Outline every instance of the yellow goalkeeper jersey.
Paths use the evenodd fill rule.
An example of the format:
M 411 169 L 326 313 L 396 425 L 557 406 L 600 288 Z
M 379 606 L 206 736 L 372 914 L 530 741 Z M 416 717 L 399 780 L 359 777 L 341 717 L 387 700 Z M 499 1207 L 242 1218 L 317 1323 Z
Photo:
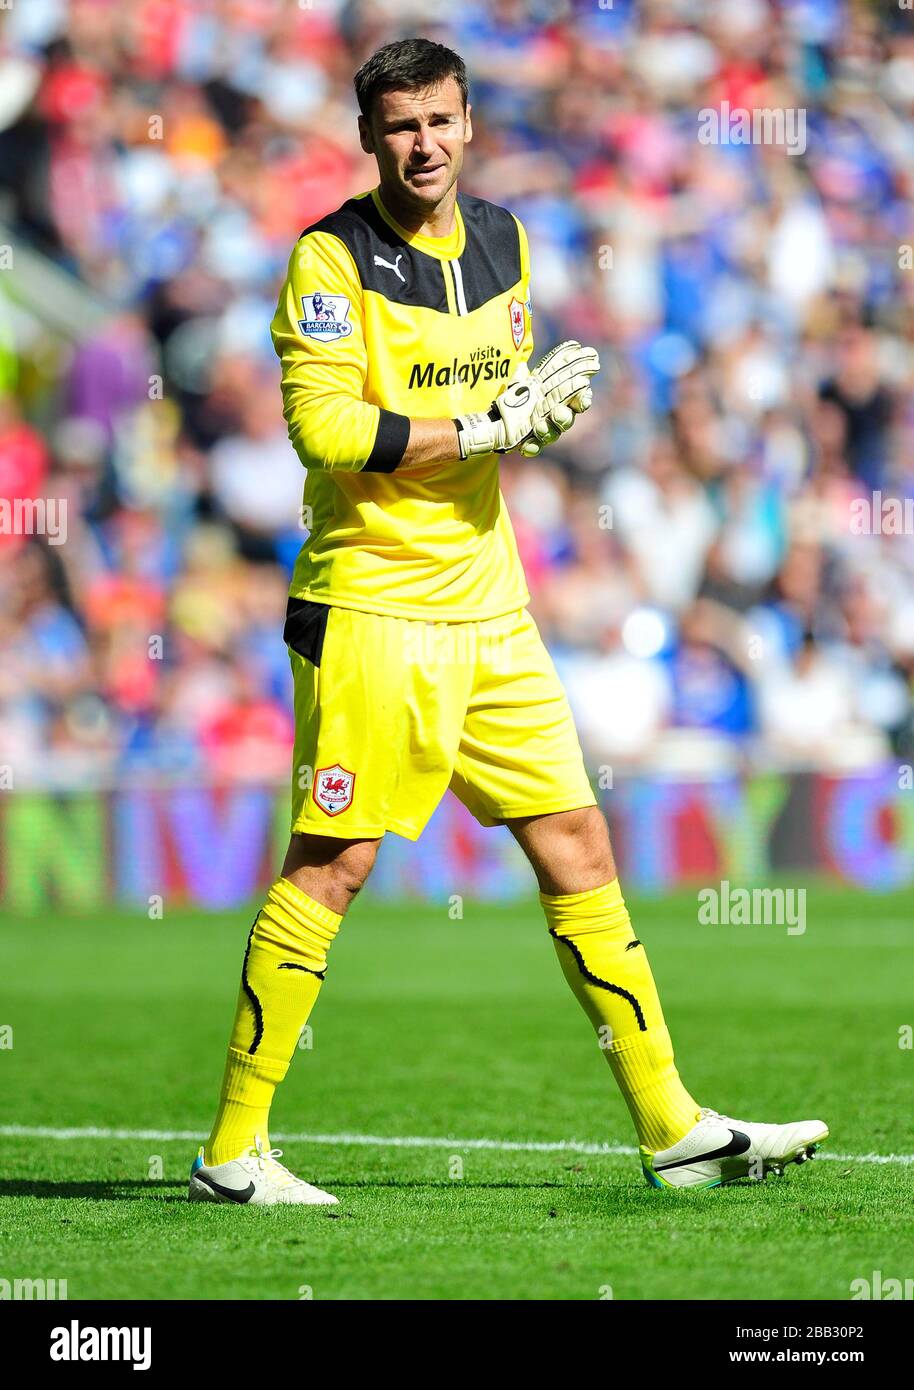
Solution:
M 391 219 L 376 190 L 354 197 L 302 234 L 294 249 L 272 326 L 273 343 L 282 363 L 283 406 L 291 440 L 307 470 L 303 511 L 310 533 L 297 560 L 290 592 L 296 597 L 379 614 L 451 622 L 498 617 L 523 607 L 529 599 L 509 517 L 500 491 L 497 454 L 398 468 L 409 437 L 409 417 L 450 417 L 487 408 L 532 350 L 527 239 L 521 223 L 509 212 L 479 198 L 458 194 L 454 232 L 445 239 L 411 235 Z

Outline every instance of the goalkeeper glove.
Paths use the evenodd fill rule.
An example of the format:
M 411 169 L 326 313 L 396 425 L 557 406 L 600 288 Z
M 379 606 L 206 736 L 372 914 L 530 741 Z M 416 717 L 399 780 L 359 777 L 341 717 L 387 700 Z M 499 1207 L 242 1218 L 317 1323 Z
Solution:
M 530 372 L 526 364 L 521 363 L 503 392 L 496 399 L 487 411 L 468 414 L 455 418 L 461 459 L 496 452 L 503 453 L 522 448 L 524 442 L 531 439 L 536 424 L 544 427 L 543 401 L 544 395 L 542 384 Z
M 508 385 L 487 411 L 456 417 L 456 423 L 461 459 L 481 454 L 519 450 L 524 456 L 534 456 L 572 425 L 575 415 L 589 408 L 592 398 L 588 383 L 600 366 L 595 349 L 581 347 L 576 341 L 569 341 L 552 350 L 531 373 L 525 364 L 520 364 Z
M 535 437 L 523 451 L 528 456 L 534 456 L 571 427 L 577 415 L 589 409 L 592 402 L 590 379 L 600 368 L 598 353 L 594 349 L 582 346 L 574 340 L 568 340 L 549 352 L 534 369 L 532 374 L 543 384 L 546 429 L 537 431 Z

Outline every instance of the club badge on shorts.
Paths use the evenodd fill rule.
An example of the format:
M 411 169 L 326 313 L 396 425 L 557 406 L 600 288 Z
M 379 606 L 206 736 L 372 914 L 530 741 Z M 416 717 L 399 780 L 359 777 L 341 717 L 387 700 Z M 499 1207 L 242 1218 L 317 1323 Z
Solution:
M 317 769 L 315 774 L 312 793 L 314 801 L 328 816 L 336 816 L 349 807 L 353 797 L 355 774 L 336 764 L 329 767 Z
M 508 306 L 509 310 L 512 336 L 515 347 L 520 348 L 525 332 L 524 304 L 514 296 Z

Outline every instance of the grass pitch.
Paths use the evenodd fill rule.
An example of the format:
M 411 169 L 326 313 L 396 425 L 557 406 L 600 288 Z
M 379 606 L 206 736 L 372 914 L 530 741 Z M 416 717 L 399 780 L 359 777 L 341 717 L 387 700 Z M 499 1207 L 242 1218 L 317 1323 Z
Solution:
M 440 907 L 358 901 L 333 948 L 327 983 L 313 1017 L 313 1047 L 300 1053 L 274 1107 L 274 1131 L 300 1136 L 281 1142 L 291 1168 L 339 1195 L 339 1208 L 257 1210 L 186 1204 L 186 1178 L 196 1141 L 165 1136 L 209 1131 L 251 912 L 214 917 L 174 912 L 158 923 L 135 915 L 7 921 L 0 935 L 1 1023 L 13 1027 L 13 1047 L 0 1052 L 0 1277 L 67 1279 L 69 1299 L 681 1299 L 848 1299 L 853 1279 L 911 1277 L 913 1164 L 899 1160 L 914 1153 L 914 1053 L 900 1046 L 899 1030 L 914 1023 L 910 940 L 914 895 L 871 897 L 810 885 L 806 935 L 789 937 L 783 927 L 700 927 L 694 894 L 629 905 L 659 982 L 683 1077 L 699 1101 L 746 1119 L 824 1118 L 832 1128 L 824 1159 L 768 1182 L 680 1195 L 649 1190 L 633 1154 L 524 1147 L 563 1141 L 635 1147 L 628 1116 L 588 1025 L 565 985 L 536 903 L 505 907 L 467 905 L 461 922 Z M 84 1132 L 67 1138 L 35 1136 L 40 1127 Z M 91 1137 L 92 1129 L 127 1131 L 125 1137 Z M 863 1161 L 872 1154 L 900 1156 L 893 1162 Z

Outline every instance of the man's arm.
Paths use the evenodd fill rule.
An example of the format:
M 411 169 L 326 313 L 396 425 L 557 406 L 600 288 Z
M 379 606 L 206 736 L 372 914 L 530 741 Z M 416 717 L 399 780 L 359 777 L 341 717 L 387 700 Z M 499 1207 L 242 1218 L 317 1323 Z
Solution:
M 288 273 L 271 327 L 274 346 L 282 364 L 283 411 L 292 443 L 305 467 L 333 471 L 391 471 L 401 463 L 410 437 L 410 418 L 363 400 L 368 367 L 363 320 L 362 289 L 358 273 L 348 249 L 337 237 L 325 232 L 311 232 L 302 237 L 293 250 Z
M 398 469 L 414 465 L 455 459 L 459 457 L 459 449 L 457 428 L 454 420 L 445 418 L 425 419 L 411 417 L 409 421 L 410 428 L 407 446 Z
M 531 375 L 522 360 L 510 383 L 489 408 L 452 419 L 410 417 L 364 401 L 363 390 L 369 366 L 364 338 L 361 282 L 349 251 L 339 239 L 328 233 L 307 233 L 293 251 L 288 274 L 271 327 L 274 345 L 282 364 L 282 395 L 290 439 L 305 467 L 330 471 L 381 472 L 495 452 L 537 453 L 571 423 L 572 412 L 566 409 L 567 423 L 556 424 L 554 407 L 587 383 L 599 364 L 595 353 L 570 342 L 553 351 Z
M 530 373 L 522 363 L 504 392 L 487 411 L 453 418 L 408 418 L 408 438 L 399 462 L 383 471 L 399 471 L 413 465 L 445 461 L 472 454 L 517 451 L 532 457 L 570 427 L 575 415 L 590 405 L 589 379 L 600 366 L 595 350 L 568 342 L 552 352 Z M 578 399 L 586 394 L 586 404 Z M 570 399 L 573 405 L 562 404 Z

